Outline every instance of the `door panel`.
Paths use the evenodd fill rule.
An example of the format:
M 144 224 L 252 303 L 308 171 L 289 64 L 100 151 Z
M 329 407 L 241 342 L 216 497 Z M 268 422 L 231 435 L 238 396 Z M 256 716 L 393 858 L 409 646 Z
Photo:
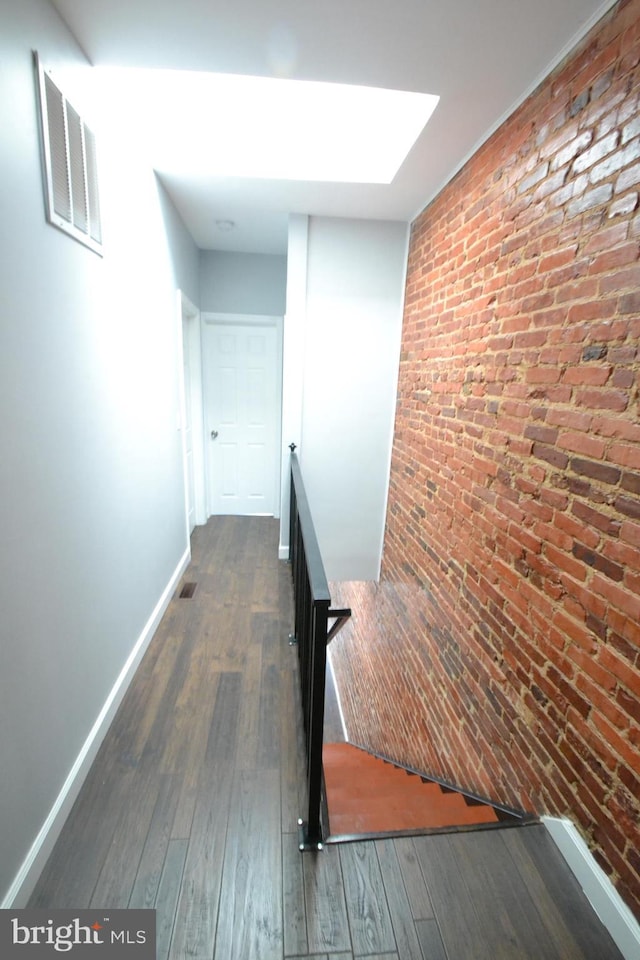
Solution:
M 207 380 L 207 435 L 209 439 L 209 494 L 210 514 L 272 514 L 276 513 L 278 447 L 280 404 L 278 376 L 278 337 L 276 326 L 214 324 L 205 328 L 205 373 Z

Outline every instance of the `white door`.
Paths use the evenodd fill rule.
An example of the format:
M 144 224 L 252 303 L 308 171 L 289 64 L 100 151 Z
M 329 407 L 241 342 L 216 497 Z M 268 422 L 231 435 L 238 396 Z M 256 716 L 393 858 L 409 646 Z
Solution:
M 272 515 L 277 514 L 280 393 L 278 354 L 278 331 L 276 325 L 214 324 L 205 326 L 206 433 L 208 449 L 209 514 Z

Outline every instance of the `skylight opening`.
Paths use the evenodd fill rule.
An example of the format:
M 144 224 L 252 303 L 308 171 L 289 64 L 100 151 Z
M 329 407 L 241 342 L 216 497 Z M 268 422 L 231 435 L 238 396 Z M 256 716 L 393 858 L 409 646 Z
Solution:
M 337 84 L 180 71 L 96 68 L 104 113 L 116 113 L 118 124 L 127 119 L 135 127 L 156 171 L 167 174 L 356 183 L 390 184 L 434 111 L 439 98 L 430 94 Z

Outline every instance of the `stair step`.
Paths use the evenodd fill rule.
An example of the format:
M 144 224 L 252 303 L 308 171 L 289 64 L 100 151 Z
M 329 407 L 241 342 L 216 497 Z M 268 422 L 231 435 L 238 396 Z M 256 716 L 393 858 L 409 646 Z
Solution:
M 468 801 L 462 793 L 441 785 L 374 756 L 348 743 L 324 744 L 323 756 L 325 781 L 331 836 L 337 836 L 465 827 L 499 822 L 499 817 L 492 806 L 478 801 Z

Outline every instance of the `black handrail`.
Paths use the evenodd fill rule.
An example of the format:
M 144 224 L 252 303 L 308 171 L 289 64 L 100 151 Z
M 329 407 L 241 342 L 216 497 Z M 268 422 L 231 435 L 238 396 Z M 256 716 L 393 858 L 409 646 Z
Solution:
M 298 647 L 302 704 L 307 760 L 308 813 L 306 820 L 299 819 L 301 850 L 320 849 L 326 832 L 323 825 L 323 784 L 322 757 L 327 644 L 352 613 L 349 609 L 330 610 L 331 597 L 297 456 L 294 451 L 295 445 L 291 444 L 291 468 L 289 560 L 291 564 L 294 588 L 295 619 L 292 640 Z M 330 618 L 335 621 L 329 631 L 328 625 Z

